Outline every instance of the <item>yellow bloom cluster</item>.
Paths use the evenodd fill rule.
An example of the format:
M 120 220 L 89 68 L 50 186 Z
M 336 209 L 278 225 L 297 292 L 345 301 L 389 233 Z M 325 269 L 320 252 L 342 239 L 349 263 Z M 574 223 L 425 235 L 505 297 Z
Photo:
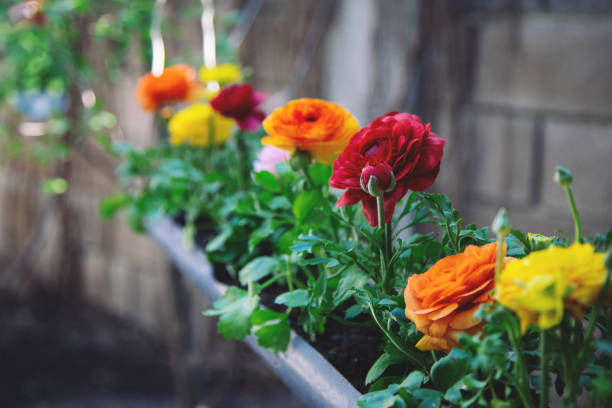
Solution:
M 230 83 L 236 82 L 240 79 L 241 75 L 241 67 L 230 63 L 221 64 L 211 68 L 202 67 L 199 72 L 199 79 L 203 82 L 217 82 L 222 85 Z
M 606 273 L 604 263 L 605 253 L 596 253 L 593 245 L 576 243 L 569 247 L 550 247 L 545 250 L 534 252 L 522 259 L 508 263 L 503 270 L 496 291 L 497 300 L 506 307 L 516 312 L 521 321 L 521 329 L 524 333 L 533 323 L 544 330 L 557 325 L 561 320 L 566 308 L 578 317 L 582 317 L 585 307 L 591 306 L 596 302 L 604 282 Z
M 204 147 L 209 145 L 210 141 L 210 132 L 213 131 L 213 144 L 218 145 L 225 143 L 229 139 L 234 121 L 216 113 L 209 104 L 199 103 L 195 103 L 175 114 L 170 120 L 168 124 L 168 128 L 170 135 L 169 143 L 174 146 L 184 144 L 189 144 L 199 147 Z

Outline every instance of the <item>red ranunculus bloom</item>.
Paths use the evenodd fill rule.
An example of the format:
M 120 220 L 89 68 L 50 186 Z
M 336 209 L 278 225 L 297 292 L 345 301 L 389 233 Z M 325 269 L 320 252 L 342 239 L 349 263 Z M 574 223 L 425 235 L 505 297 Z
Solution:
M 266 97 L 266 93 L 256 91 L 248 84 L 235 84 L 224 88 L 210 102 L 212 107 L 223 116 L 235 119 L 238 125 L 242 130 L 249 131 L 253 131 L 257 130 L 266 115 L 263 111 L 256 108 Z
M 376 199 L 362 189 L 360 182 L 364 168 L 368 177 L 372 171 L 369 166 L 375 167 L 382 163 L 388 164 L 392 170 L 396 181 L 395 188 L 384 193 L 385 223 L 390 221 L 397 203 L 409 190 L 422 191 L 431 186 L 438 175 L 445 141 L 430 131 L 430 124 L 424 125 L 419 117 L 408 113 L 398 113 L 392 112 L 378 118 L 354 135 L 348 145 L 334 163 L 330 186 L 341 189 L 348 189 L 337 202 L 337 206 L 353 205 L 361 201 L 364 214 L 372 228 L 378 225 Z

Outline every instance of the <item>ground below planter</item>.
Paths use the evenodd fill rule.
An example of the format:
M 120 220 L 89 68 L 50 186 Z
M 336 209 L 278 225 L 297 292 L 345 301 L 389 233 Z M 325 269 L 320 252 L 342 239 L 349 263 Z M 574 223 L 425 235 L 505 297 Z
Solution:
M 172 408 L 176 406 L 171 373 L 167 352 L 163 341 L 141 330 L 131 322 L 117 317 L 97 307 L 81 303 L 63 303 L 52 293 L 40 291 L 25 300 L 7 292 L 0 292 L 0 326 L 2 330 L 0 337 L 0 407 L 22 408 Z M 300 406 L 299 402 L 278 382 L 266 382 L 243 375 L 230 375 L 224 371 L 213 372 L 202 367 L 198 381 L 201 402 L 207 407 L 274 408 Z M 256 358 L 246 347 L 242 354 L 247 358 Z

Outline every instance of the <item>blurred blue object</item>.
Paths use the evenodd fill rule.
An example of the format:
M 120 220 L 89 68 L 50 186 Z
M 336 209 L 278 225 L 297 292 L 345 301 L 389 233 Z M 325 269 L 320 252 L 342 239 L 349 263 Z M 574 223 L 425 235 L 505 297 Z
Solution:
M 17 99 L 17 108 L 24 116 L 33 121 L 42 121 L 47 119 L 54 113 L 65 112 L 68 107 L 68 96 L 64 94 L 45 92 L 25 91 L 27 92 L 19 92 Z

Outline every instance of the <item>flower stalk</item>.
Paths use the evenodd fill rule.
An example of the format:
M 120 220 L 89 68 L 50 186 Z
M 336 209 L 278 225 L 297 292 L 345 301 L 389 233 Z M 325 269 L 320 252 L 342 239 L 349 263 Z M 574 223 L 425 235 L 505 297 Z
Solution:
M 549 390 L 550 384 L 549 371 L 548 360 L 549 354 L 548 339 L 549 335 L 547 330 L 540 330 L 540 360 L 541 382 L 541 387 L 539 405 L 540 408 L 547 408 L 549 400 Z
M 581 242 L 582 235 L 581 226 L 581 221 L 579 216 L 574 198 L 571 187 L 573 180 L 573 176 L 571 171 L 561 166 L 557 166 L 555 170 L 554 181 L 559 185 L 564 188 L 571 210 L 574 221 L 575 238 L 575 242 Z

